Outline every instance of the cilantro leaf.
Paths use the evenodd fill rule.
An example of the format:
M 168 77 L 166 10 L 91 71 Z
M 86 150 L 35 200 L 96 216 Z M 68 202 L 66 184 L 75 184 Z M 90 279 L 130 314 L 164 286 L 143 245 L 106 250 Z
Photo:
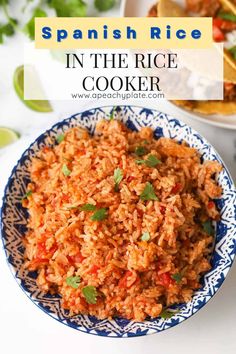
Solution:
M 52 8 L 54 8 L 58 17 L 86 17 L 87 7 L 86 3 L 82 0 L 48 0 L 49 6 Z
M 111 9 L 113 7 L 114 7 L 116 1 L 114 0 L 94 0 L 94 4 L 96 8 L 100 11 L 107 11 Z
M 97 292 L 95 287 L 93 286 L 89 286 L 89 285 L 85 287 L 82 290 L 82 292 L 87 302 L 87 303 L 92 304 L 96 304 L 97 300 Z
M 65 176 L 69 176 L 71 174 L 71 170 L 69 170 L 66 164 L 63 164 L 62 169 L 62 171 Z
M 140 199 L 144 201 L 153 200 L 159 200 L 155 193 L 154 189 L 151 183 L 149 182 L 147 182 L 145 187 L 143 191 L 140 196 Z
M 92 204 L 85 204 L 79 208 L 81 209 L 79 210 L 84 211 L 92 211 L 96 210 L 96 206 Z
M 176 312 L 172 312 L 167 309 L 165 309 L 161 312 L 160 317 L 162 317 L 164 319 L 168 319 L 172 317 L 176 314 Z
M 0 25 L 0 44 L 4 43 L 3 42 L 3 36 L 9 36 L 7 37 L 14 35 L 15 31 L 14 26 L 14 22 L 16 25 L 16 20 L 12 19 L 8 23 L 4 25 Z
M 142 241 L 149 241 L 150 240 L 150 236 L 149 232 L 144 232 L 141 238 Z
M 147 159 L 145 160 L 136 160 L 136 162 L 139 166 L 141 164 L 145 164 L 149 167 L 154 167 L 162 162 L 154 155 L 149 155 Z
M 108 210 L 106 208 L 103 208 L 96 210 L 94 214 L 91 216 L 91 220 L 94 221 L 101 221 L 107 218 L 108 215 L 107 214 Z
M 26 199 L 30 196 L 31 196 L 33 192 L 31 191 L 33 190 L 29 190 L 29 192 L 28 190 L 22 198 L 22 201 Z
M 161 161 L 154 155 L 149 155 L 146 161 L 147 162 L 145 162 L 148 167 L 155 167 L 157 165 L 161 163 Z
M 8 4 L 10 2 L 7 0 L 0 0 L 0 6 L 3 6 Z
M 56 139 L 57 143 L 59 144 L 63 141 L 65 137 L 64 134 L 61 134 L 57 136 Z
M 202 223 L 203 229 L 206 233 L 210 235 L 214 235 L 214 229 L 210 220 L 208 220 Z
M 114 171 L 114 175 L 115 189 L 116 193 L 119 189 L 119 185 L 123 178 L 123 173 L 121 169 L 120 168 L 116 168 Z
M 233 48 L 228 49 L 230 53 L 236 61 L 236 45 L 232 47 Z
M 176 274 L 172 274 L 171 277 L 172 279 L 176 281 L 177 285 L 178 284 L 180 283 L 182 279 L 182 275 L 179 273 L 174 273 Z
M 47 13 L 45 11 L 40 8 L 35 8 L 35 9 L 31 18 L 26 24 L 24 28 L 24 32 L 28 35 L 31 40 L 34 40 L 35 36 L 35 18 L 38 17 L 47 17 Z
M 66 280 L 66 284 L 72 287 L 73 288 L 77 289 L 79 285 L 79 284 L 81 281 L 81 277 L 79 276 L 69 276 L 71 277 L 67 277 Z
M 17 20 L 10 17 L 8 10 L 8 6 L 9 2 L 8 0 L 0 0 L 0 5 L 1 7 L 2 5 L 4 14 L 7 20 L 7 23 L 3 25 L 0 25 L 0 44 L 2 44 L 4 35 L 7 36 L 11 36 L 15 33 L 15 29 L 17 26 Z
M 146 154 L 147 154 L 147 149 L 146 148 L 142 146 L 138 146 L 137 148 L 136 146 L 135 153 L 137 156 L 142 156 Z
M 218 15 L 219 17 L 225 20 L 233 22 L 236 22 L 236 15 L 232 13 L 223 12 L 219 12 Z

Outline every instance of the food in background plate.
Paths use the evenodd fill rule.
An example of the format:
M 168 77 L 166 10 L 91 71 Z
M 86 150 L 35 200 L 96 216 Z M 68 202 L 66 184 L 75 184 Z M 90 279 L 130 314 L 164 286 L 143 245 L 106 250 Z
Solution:
M 25 236 L 25 267 L 31 271 L 38 271 L 37 284 L 42 291 L 56 293 L 62 297 L 63 308 L 70 310 L 70 314 L 90 314 L 102 319 L 107 317 L 120 316 L 127 319 L 144 320 L 147 316 L 158 317 L 166 306 L 189 301 L 195 290 L 199 288 L 201 276 L 211 268 L 210 261 L 214 239 L 212 220 L 219 220 L 219 214 L 214 199 L 221 195 L 221 189 L 215 179 L 222 167 L 217 161 L 202 161 L 199 153 L 184 142 L 179 143 L 172 139 L 164 138 L 154 139 L 152 130 L 146 127 L 137 132 L 130 131 L 123 123 L 113 120 L 98 122 L 94 136 L 90 136 L 86 130 L 76 127 L 56 137 L 57 144 L 51 141 L 51 145 L 43 147 L 37 156 L 33 158 L 30 168 L 31 181 L 22 202 L 29 212 L 28 232 Z
M 160 0 L 158 4 L 152 9 L 151 15 L 154 16 L 168 17 L 169 16 L 173 17 L 188 16 L 193 15 L 214 17 L 213 22 L 213 32 L 214 40 L 218 42 L 223 41 L 225 42 L 224 64 L 224 100 L 203 101 L 183 100 L 174 100 L 173 102 L 178 105 L 190 110 L 205 114 L 232 114 L 236 113 L 236 32 L 236 9 L 235 2 L 224 0 L 185 0 L 186 5 L 185 9 L 172 0 Z

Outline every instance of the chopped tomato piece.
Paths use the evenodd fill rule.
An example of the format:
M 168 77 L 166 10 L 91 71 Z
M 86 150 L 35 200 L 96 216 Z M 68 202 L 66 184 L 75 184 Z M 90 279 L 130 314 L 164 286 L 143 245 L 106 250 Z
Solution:
M 221 31 L 222 20 L 217 18 L 218 19 L 213 19 L 213 37 L 214 41 L 219 42 L 221 42 L 225 40 L 225 36 L 222 30 Z
M 171 277 L 169 272 L 164 273 L 160 274 L 158 278 L 164 287 L 168 287 L 173 284 L 174 284 L 174 280 Z
M 82 256 L 80 252 L 79 252 L 75 255 L 71 256 L 67 255 L 67 258 L 70 264 L 73 265 L 76 263 L 82 263 L 85 258 L 85 257 Z
M 58 248 L 59 247 L 55 244 L 48 250 L 47 250 L 45 242 L 39 242 L 37 245 L 37 255 L 40 259 L 40 257 L 44 258 L 45 257 L 49 257 L 53 255 Z
M 42 150 L 45 154 L 47 152 L 51 150 L 50 149 L 48 146 L 44 146 Z
M 166 207 L 161 205 L 160 208 L 161 215 L 162 214 L 164 214 L 166 210 Z
M 215 207 L 215 203 L 213 201 L 209 201 L 208 204 L 208 208 L 211 209 Z
M 97 272 L 100 268 L 100 266 L 94 265 L 93 265 L 89 271 L 88 273 L 93 274 L 97 274 Z
M 46 253 L 46 247 L 45 242 L 39 242 L 37 245 L 38 252 L 37 253 L 41 254 L 42 253 Z
M 124 288 L 128 288 L 132 286 L 136 281 L 137 279 L 137 275 L 133 272 L 128 270 L 128 272 L 127 270 L 125 274 L 119 281 L 119 287 Z
M 176 183 L 176 185 L 172 188 L 171 193 L 175 194 L 179 192 L 182 188 L 182 184 L 180 183 Z
M 127 179 L 128 184 L 129 183 L 135 179 L 135 177 L 133 176 L 129 176 Z
M 74 257 L 75 263 L 79 263 L 84 262 L 82 261 L 86 258 L 82 256 L 80 252 L 78 252 Z
M 64 194 L 61 199 L 63 202 L 69 202 L 69 196 Z
M 37 270 L 40 266 L 47 265 L 49 261 L 49 259 L 44 258 L 40 258 L 38 257 L 36 258 L 31 261 L 30 262 L 29 269 L 32 270 Z
M 215 26 L 219 28 L 221 28 L 223 21 L 223 19 L 219 18 L 214 18 L 213 21 L 213 26 Z

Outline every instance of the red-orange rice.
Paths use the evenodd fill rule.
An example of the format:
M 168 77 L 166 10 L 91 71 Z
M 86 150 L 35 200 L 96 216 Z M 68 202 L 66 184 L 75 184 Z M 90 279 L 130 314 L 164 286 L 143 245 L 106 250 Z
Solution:
M 215 181 L 215 175 L 222 169 L 217 161 L 208 161 L 201 163 L 199 153 L 194 149 L 167 138 L 154 139 L 151 128 L 142 128 L 140 132 L 131 132 L 120 121 L 100 121 L 97 125 L 95 136 L 89 136 L 87 131 L 78 127 L 68 130 L 60 143 L 49 147 L 44 147 L 33 160 L 30 168 L 31 182 L 28 186 L 28 197 L 23 203 L 29 212 L 28 232 L 25 238 L 25 268 L 38 271 L 37 283 L 40 289 L 46 292 L 55 292 L 61 295 L 63 307 L 69 310 L 71 314 L 91 314 L 101 319 L 118 315 L 128 319 L 143 320 L 148 316 L 155 317 L 161 313 L 163 308 L 172 304 L 190 301 L 194 291 L 200 287 L 200 277 L 211 268 L 209 260 L 212 251 L 213 235 L 203 227 L 205 221 L 220 218 L 213 199 L 220 196 L 222 190 Z M 107 217 L 100 221 L 92 221 L 91 217 L 95 211 L 82 211 L 81 207 L 87 204 L 93 204 L 97 209 L 107 208 Z M 158 200 L 144 200 L 140 198 L 148 181 L 151 185 Z M 88 285 L 95 291 L 93 303 L 85 297 L 83 290 Z M 114 172 L 118 168 L 124 177 L 115 188 Z M 161 162 L 152 167 L 147 166 L 146 161 L 152 155 Z M 75 276 L 80 277 L 80 283 L 71 286 L 68 280 Z

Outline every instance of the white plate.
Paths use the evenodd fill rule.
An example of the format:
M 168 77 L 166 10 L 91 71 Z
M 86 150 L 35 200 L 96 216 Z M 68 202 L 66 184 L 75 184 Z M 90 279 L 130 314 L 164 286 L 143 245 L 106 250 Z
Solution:
M 193 119 L 215 126 L 228 129 L 236 130 L 236 115 L 212 115 L 206 116 L 208 115 L 197 114 L 187 110 L 185 110 L 171 103 L 173 110 L 172 114 L 174 114 L 175 110 L 182 112 L 184 111 L 187 115 Z M 156 0 L 123 0 L 121 6 L 121 16 L 128 17 L 144 17 L 147 15 L 148 11 L 151 7 L 151 6 L 155 4 Z M 178 0 L 179 3 L 183 2 L 182 0 Z

